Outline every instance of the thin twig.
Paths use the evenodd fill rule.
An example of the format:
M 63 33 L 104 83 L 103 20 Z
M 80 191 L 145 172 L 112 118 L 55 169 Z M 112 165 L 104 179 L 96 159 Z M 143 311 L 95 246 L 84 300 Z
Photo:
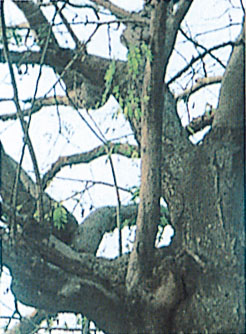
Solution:
M 90 114 L 89 116 L 93 121 L 93 123 L 99 133 L 99 134 L 96 132 L 86 120 L 80 112 L 79 113 L 78 107 L 75 102 L 71 99 L 66 89 L 65 91 L 66 95 L 69 100 L 71 104 L 78 113 L 79 115 L 93 133 L 104 145 L 106 152 L 108 156 L 111 168 L 114 183 L 115 187 L 118 205 L 117 206 L 117 225 L 119 233 L 119 254 L 121 257 L 122 253 L 122 235 L 120 219 L 120 210 L 121 204 L 119 192 L 119 188 L 117 182 L 115 170 L 111 155 L 112 152 L 108 145 L 110 145 L 110 144 L 105 137 L 98 126 L 93 118 L 92 118 Z
M 64 8 L 66 4 L 64 2 L 64 4 L 60 10 L 56 3 L 54 3 L 54 5 L 56 9 L 56 11 L 58 11 L 63 23 L 70 34 L 75 43 L 77 49 L 78 48 L 79 48 L 81 44 L 80 40 L 78 38 L 72 29 L 70 24 L 68 22 L 66 18 L 63 14 L 62 11 Z
M 197 57 L 193 58 L 192 59 L 189 64 L 184 67 L 183 69 L 178 72 L 169 80 L 168 79 L 167 85 L 169 85 L 173 83 L 176 80 L 181 77 L 184 73 L 190 69 L 190 65 L 191 66 L 196 62 L 207 55 L 208 53 L 218 49 L 223 48 L 229 46 L 234 46 L 234 42 L 230 41 L 229 42 L 223 43 L 219 45 L 213 47 L 208 50 L 207 50 L 202 53 Z
M 221 61 L 220 59 L 212 54 L 211 50 L 208 49 L 199 43 L 197 42 L 186 34 L 182 29 L 181 27 L 180 30 L 180 31 L 185 38 L 189 41 L 193 43 L 195 47 L 199 47 L 201 48 L 208 53 L 211 57 L 211 58 L 215 59 L 225 70 L 226 67 Z M 203 59 L 203 57 L 200 57 L 200 59 Z M 200 56 L 200 53 L 199 54 Z
M 4 13 L 4 0 L 0 3 L 1 9 L 1 15 L 2 33 L 4 53 L 8 64 L 14 96 L 14 101 L 16 108 L 19 120 L 20 120 L 21 126 L 24 136 L 24 141 L 26 142 L 31 158 L 35 174 L 36 180 L 37 192 L 39 195 L 37 201 L 37 205 L 39 213 L 39 218 L 41 222 L 43 215 L 43 210 L 42 195 L 40 198 L 40 194 L 42 194 L 42 188 L 40 175 L 37 161 L 33 146 L 28 132 L 28 126 L 24 119 L 21 108 L 20 107 L 17 87 L 14 73 L 13 68 L 9 54 L 7 39 L 6 32 L 6 27 Z M 18 181 L 18 177 L 16 176 L 14 191 L 13 196 L 13 205 L 14 209 L 13 218 L 13 232 L 15 233 L 16 226 L 15 221 L 15 214 L 17 203 Z

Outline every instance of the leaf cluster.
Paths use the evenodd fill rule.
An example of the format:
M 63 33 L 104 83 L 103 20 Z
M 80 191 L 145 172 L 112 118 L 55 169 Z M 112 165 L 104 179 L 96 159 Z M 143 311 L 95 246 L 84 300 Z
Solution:
M 127 94 L 123 99 L 120 89 L 119 85 L 114 85 L 112 92 L 119 103 L 121 107 L 126 118 L 135 118 L 140 121 L 141 115 L 141 91 L 143 79 L 144 70 L 145 66 L 147 60 L 152 61 L 152 57 L 151 52 L 147 44 L 143 42 L 138 46 L 132 45 L 129 49 L 127 59 L 127 74 L 125 78 L 126 82 L 127 90 Z M 106 73 L 104 78 L 105 80 L 105 90 L 102 99 L 102 104 L 104 104 L 113 85 L 113 82 L 116 71 L 116 64 L 115 60 L 112 60 Z
M 59 230 L 64 229 L 68 221 L 67 217 L 67 213 L 64 207 L 60 204 L 56 204 L 56 205 L 53 212 L 53 221 L 54 227 L 55 227 Z

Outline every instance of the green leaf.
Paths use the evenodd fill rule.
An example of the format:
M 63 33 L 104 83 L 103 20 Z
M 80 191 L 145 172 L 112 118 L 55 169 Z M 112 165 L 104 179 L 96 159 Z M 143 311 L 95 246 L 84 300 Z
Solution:
M 101 103 L 102 105 L 105 104 L 107 98 L 111 88 L 114 76 L 116 69 L 116 64 L 115 60 L 112 60 L 108 68 L 104 77 L 105 81 L 105 90 L 102 97 L 102 101 Z
M 54 225 L 58 230 L 63 229 L 64 229 L 66 224 L 67 224 L 67 213 L 64 207 L 62 207 L 59 203 L 54 210 L 53 213 L 53 219 Z

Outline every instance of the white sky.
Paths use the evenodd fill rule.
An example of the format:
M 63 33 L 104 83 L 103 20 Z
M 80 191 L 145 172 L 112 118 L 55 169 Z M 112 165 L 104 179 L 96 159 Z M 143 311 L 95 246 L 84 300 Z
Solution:
M 60 108 L 64 133 L 64 137 L 54 135 L 58 128 L 58 121 L 55 106 L 41 112 L 33 117 L 30 132 L 39 162 L 43 172 L 61 155 L 71 154 L 90 149 L 100 144 L 71 108 Z M 213 0 L 197 0 L 191 9 L 183 25 L 184 31 L 188 26 L 193 35 L 208 30 L 223 27 L 231 22 L 241 22 L 241 11 L 237 8 L 227 11 L 231 4 L 238 7 L 241 1 Z M 121 114 L 118 119 L 112 120 L 112 113 L 117 111 L 118 106 L 112 97 L 105 107 L 90 113 L 104 132 L 110 124 L 110 129 L 106 135 L 108 139 L 118 136 L 127 135 L 131 132 L 129 126 L 124 121 Z M 93 179 L 113 183 L 110 167 L 105 158 L 101 158 L 89 165 L 70 167 L 59 173 L 59 177 L 81 178 L 89 180 Z M 0 137 L 7 152 L 18 160 L 22 146 L 22 134 L 19 125 L 15 122 L 0 122 Z M 140 173 L 139 168 L 139 162 L 133 160 L 129 162 L 126 158 L 113 157 L 116 169 L 117 177 L 120 186 L 130 187 L 139 184 Z M 115 189 L 99 186 L 92 189 L 83 199 L 87 215 L 91 204 L 95 207 L 106 205 L 116 205 Z M 189 104 L 193 117 L 203 113 L 207 101 L 216 107 L 219 87 L 214 85 L 208 88 L 205 93 L 198 92 L 191 97 Z M 197 52 L 191 44 L 187 43 L 180 37 L 177 44 L 178 49 L 182 51 L 182 55 L 176 52 L 169 65 L 167 79 L 171 78 L 173 74 L 183 67 Z M 207 47 L 233 39 L 238 33 L 241 27 L 231 27 L 231 28 L 198 37 L 196 38 Z M 76 191 L 81 191 L 81 183 L 59 180 L 52 182 L 48 192 L 58 200 L 63 200 L 71 194 L 71 190 Z M 10 277 L 5 269 L 0 286 L 0 315 L 9 315 L 14 311 L 13 298 L 10 292 L 5 292 L 10 282 Z M 27 76 L 18 77 L 18 85 L 21 99 L 29 98 L 34 91 L 35 81 L 39 71 L 38 67 L 34 67 Z M 107 28 L 101 28 L 88 48 L 89 52 L 108 57 L 109 51 L 107 40 Z M 99 252 L 104 252 L 104 256 L 111 257 L 117 256 L 118 249 L 116 235 L 112 233 L 106 236 L 105 241 L 100 247 Z M 126 59 L 126 50 L 120 43 L 119 38 L 122 28 L 115 32 L 112 26 L 111 31 L 112 52 L 111 57 Z M 6 65 L 0 64 L 0 98 L 12 96 L 10 81 Z M 38 95 L 45 94 L 57 79 L 52 70 L 45 68 L 43 72 Z M 24 18 L 11 2 L 6 1 L 6 17 L 8 23 L 23 22 Z M 139 10 L 143 1 L 114 0 L 114 4 L 133 10 Z M 15 112 L 13 103 L 0 103 L 0 113 Z M 187 117 L 184 104 L 180 102 L 179 108 L 183 124 L 187 123 Z M 91 32 L 78 25 L 76 32 L 85 39 Z M 27 154 L 23 166 L 31 171 L 31 163 Z M 123 204 L 130 200 L 128 194 L 121 192 L 121 199 Z M 164 243 L 168 244 L 173 231 L 167 230 Z M 129 245 L 131 245 L 134 234 L 123 233 L 125 240 L 130 238 Z M 175 84 L 171 87 L 177 92 L 185 88 Z M 224 62 L 228 57 L 228 53 L 221 52 L 220 57 Z M 79 206 L 75 213 L 79 221 L 81 221 Z M 49 6 L 46 12 L 46 16 L 53 17 Z M 84 12 L 80 11 L 78 19 L 85 19 Z M 70 202 L 66 205 L 71 209 L 75 203 Z M 62 40 L 65 46 L 70 45 L 71 40 L 67 39 L 67 44 Z M 104 14 L 104 20 L 111 19 Z M 214 69 L 211 62 L 211 74 Z M 57 94 L 63 91 L 58 89 Z M 86 112 L 82 113 L 86 118 Z

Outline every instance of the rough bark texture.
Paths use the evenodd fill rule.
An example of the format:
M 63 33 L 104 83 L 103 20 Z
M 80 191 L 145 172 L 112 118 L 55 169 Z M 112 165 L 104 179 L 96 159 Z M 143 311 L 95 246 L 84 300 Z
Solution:
M 138 232 L 134 252 L 112 260 L 96 257 L 96 252 L 104 233 L 116 227 L 115 210 L 109 207 L 102 208 L 91 214 L 81 227 L 69 212 L 65 230 L 56 230 L 51 222 L 45 221 L 37 223 L 34 217 L 36 206 L 36 188 L 31 178 L 22 170 L 19 185 L 17 206 L 21 207 L 16 217 L 18 227 L 15 241 L 7 232 L 3 237 L 3 259 L 13 278 L 11 289 L 17 299 L 23 303 L 51 313 L 66 312 L 82 313 L 108 334 L 127 333 L 169 333 L 245 333 L 245 285 L 244 260 L 245 238 L 244 186 L 245 112 L 244 106 L 245 90 L 245 40 L 242 32 L 232 51 L 222 82 L 219 102 L 211 131 L 200 146 L 192 145 L 177 115 L 175 98 L 163 83 L 158 93 L 152 81 L 156 77 L 153 73 L 156 58 L 143 75 L 148 82 L 149 98 L 147 108 L 160 107 L 162 111 L 161 120 L 162 142 L 160 160 L 162 168 L 151 175 L 142 174 L 142 187 L 147 192 L 140 197 L 143 201 L 138 210 Z M 67 89 L 67 94 L 63 103 L 79 107 L 94 107 L 104 91 L 104 77 L 110 60 L 87 54 L 85 47 L 71 50 L 61 48 L 52 32 L 43 62 L 61 75 Z M 161 194 L 168 204 L 171 222 L 175 230 L 174 242 L 168 247 L 156 250 L 153 246 L 157 222 L 153 220 L 160 215 L 152 212 L 151 202 L 155 197 L 158 185 L 152 183 L 148 189 L 145 183 L 154 181 L 161 184 Z M 48 24 L 38 5 L 33 2 L 14 1 L 23 12 L 36 35 L 40 51 L 19 53 L 11 52 L 12 63 L 39 63 L 45 38 L 40 32 L 40 24 L 47 29 Z M 178 28 L 192 2 L 182 0 L 176 13 L 164 15 L 160 18 L 165 27 L 165 41 L 161 41 L 162 51 L 152 48 L 160 57 L 163 76 L 176 39 Z M 131 40 L 153 42 L 153 32 L 162 34 L 156 25 L 146 34 L 146 24 L 150 24 L 150 13 L 157 10 L 166 10 L 164 5 L 155 0 L 138 15 L 139 21 L 135 26 L 130 22 L 123 38 L 131 44 Z M 17 163 L 2 150 L 2 163 L 1 170 L 2 182 L 3 212 L 11 218 L 11 198 Z M 142 163 L 149 168 L 151 162 L 145 153 L 151 148 L 149 140 L 157 128 L 149 128 L 153 133 L 145 133 L 152 121 L 152 109 L 147 109 L 149 119 L 141 122 L 133 118 L 129 120 L 137 140 L 141 145 Z M 127 62 L 116 61 L 116 70 L 110 94 L 115 86 L 119 86 L 122 96 L 127 95 L 124 77 L 127 73 Z M 136 206 L 122 208 L 121 214 L 123 219 L 137 216 Z M 145 259 L 144 249 L 151 255 L 151 266 L 147 268 L 147 276 L 142 269 Z M 53 201 L 46 193 L 43 197 L 45 213 L 49 213 Z M 130 13 L 118 9 L 112 5 L 111 10 L 116 16 L 127 19 Z M 94 0 L 98 4 L 108 6 L 108 2 Z M 0 62 L 6 61 L 0 49 Z M 155 97 L 164 99 L 156 104 Z M 135 268 L 134 276 L 129 274 Z M 154 161 L 156 152 L 152 152 Z M 149 213 L 145 205 L 150 207 Z

